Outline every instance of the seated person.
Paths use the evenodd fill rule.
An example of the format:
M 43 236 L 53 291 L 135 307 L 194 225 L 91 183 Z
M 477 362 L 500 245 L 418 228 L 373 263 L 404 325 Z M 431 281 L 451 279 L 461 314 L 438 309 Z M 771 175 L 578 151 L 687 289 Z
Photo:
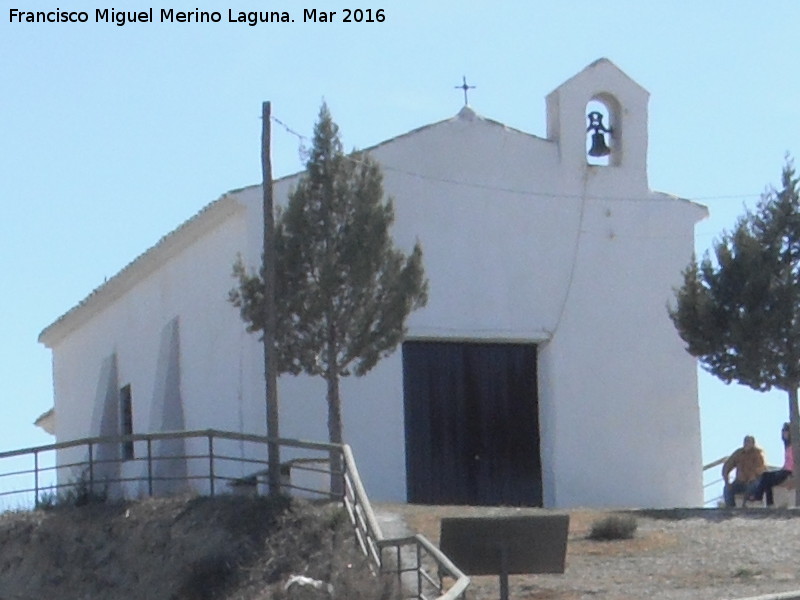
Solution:
M 766 494 L 766 503 L 768 507 L 774 505 L 773 491 L 773 487 L 779 485 L 788 479 L 792 475 L 793 467 L 793 454 L 791 446 L 790 423 L 784 423 L 781 431 L 781 435 L 785 448 L 785 458 L 783 468 L 771 471 L 765 471 L 760 477 L 756 486 L 748 500 L 757 501 L 761 501 L 765 492 Z
M 744 494 L 745 500 L 754 495 L 761 475 L 766 469 L 763 451 L 755 445 L 755 438 L 749 435 L 744 437 L 743 446 L 732 453 L 724 463 L 722 469 L 722 476 L 725 482 L 723 496 L 726 507 L 735 507 L 735 494 Z M 735 468 L 736 474 L 734 481 L 730 483 L 730 474 Z

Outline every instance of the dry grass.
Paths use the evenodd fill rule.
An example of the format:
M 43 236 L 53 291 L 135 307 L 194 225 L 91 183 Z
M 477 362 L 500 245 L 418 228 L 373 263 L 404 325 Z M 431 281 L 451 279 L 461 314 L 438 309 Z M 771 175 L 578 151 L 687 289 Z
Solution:
M 89 598 L 107 600 L 286 600 L 284 585 L 291 574 L 299 574 L 333 583 L 335 592 L 331 600 L 394 600 L 394 586 L 375 579 L 354 543 L 352 531 L 339 506 L 239 497 L 184 497 L 102 504 L 0 514 L 0 599 L 29 600 L 41 598 Z

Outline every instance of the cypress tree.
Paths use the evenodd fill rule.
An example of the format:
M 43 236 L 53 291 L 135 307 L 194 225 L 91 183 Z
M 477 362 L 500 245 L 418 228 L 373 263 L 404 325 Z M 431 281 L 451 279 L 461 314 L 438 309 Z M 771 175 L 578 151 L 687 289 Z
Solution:
M 739 219 L 731 232 L 724 232 L 713 248 L 713 257 L 707 252 L 701 261 L 693 260 L 683 273 L 683 284 L 676 292 L 676 305 L 669 309 L 670 315 L 690 354 L 697 357 L 704 368 L 728 384 L 735 381 L 760 391 L 776 388 L 787 392 L 794 463 L 800 466 L 800 413 L 798 409 L 798 388 L 800 384 L 800 187 L 793 163 L 788 157 L 781 175 L 781 189 L 772 188 L 763 194 L 755 210 L 749 210 Z M 796 501 L 800 506 L 800 486 L 796 487 Z
M 416 244 L 408 256 L 394 247 L 390 233 L 394 217 L 392 199 L 384 199 L 381 169 L 367 154 L 355 152 L 349 155 L 343 152 L 338 126 L 333 121 L 327 106 L 323 103 L 314 130 L 313 144 L 307 159 L 306 168 L 276 221 L 275 244 L 277 322 L 275 335 L 279 373 L 304 374 L 323 377 L 327 383 L 328 431 L 330 443 L 344 442 L 339 379 L 351 375 L 362 376 L 372 369 L 380 359 L 392 353 L 406 334 L 405 321 L 409 314 L 427 303 L 427 282 L 425 278 L 420 243 Z M 263 330 L 263 311 L 264 283 L 263 274 L 250 274 L 239 260 L 233 267 L 239 285 L 229 294 L 251 332 Z

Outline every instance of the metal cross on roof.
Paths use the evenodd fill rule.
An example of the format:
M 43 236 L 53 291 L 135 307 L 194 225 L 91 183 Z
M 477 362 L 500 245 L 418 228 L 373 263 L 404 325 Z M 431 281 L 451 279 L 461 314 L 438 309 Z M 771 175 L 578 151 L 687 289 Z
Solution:
M 467 106 L 468 104 L 468 89 L 475 89 L 476 86 L 470 85 L 467 84 L 465 76 L 462 76 L 462 81 L 463 81 L 462 85 L 454 86 L 455 89 L 462 89 L 464 94 L 464 105 Z

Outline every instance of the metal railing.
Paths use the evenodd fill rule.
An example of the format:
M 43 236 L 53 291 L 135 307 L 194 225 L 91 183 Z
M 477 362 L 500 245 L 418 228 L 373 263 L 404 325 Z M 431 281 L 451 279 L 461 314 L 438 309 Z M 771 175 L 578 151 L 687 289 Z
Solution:
M 155 496 L 189 490 L 212 496 L 222 493 L 266 493 L 268 484 L 267 437 L 213 430 L 89 438 L 0 453 L 0 495 L 0 499 L 17 498 L 17 508 L 43 505 L 66 493 L 101 493 L 110 497 L 130 497 Z M 285 459 L 281 467 L 281 490 L 296 495 L 341 501 L 354 530 L 357 543 L 379 573 L 396 576 L 406 598 L 449 600 L 464 598 L 469 579 L 436 547 L 421 535 L 395 539 L 384 538 L 359 475 L 351 447 L 279 438 L 278 443 Z M 342 470 L 334 472 L 330 468 L 332 453 L 339 455 Z M 121 450 L 133 445 L 133 457 Z M 341 485 L 331 485 L 338 478 Z
M 20 508 L 29 503 L 36 507 L 62 492 L 67 492 L 79 487 L 95 493 L 107 493 L 113 497 L 143 497 L 184 490 L 191 490 L 212 496 L 264 484 L 268 465 L 263 452 L 267 439 L 261 436 L 209 430 L 142 434 L 113 437 L 95 437 L 0 453 L 0 490 L 0 497 L 17 497 Z M 283 439 L 278 442 L 293 456 L 285 465 L 296 471 L 314 473 L 322 470 L 304 465 L 298 457 L 326 458 L 332 449 L 331 445 Z M 281 485 L 293 493 L 303 492 L 320 497 L 330 497 L 330 492 L 321 486 L 314 487 L 284 479 Z M 122 447 L 133 446 L 133 456 L 129 458 L 123 454 Z M 11 470 L 3 467 L 12 462 L 17 466 Z
M 464 597 L 470 580 L 435 546 L 423 536 L 419 535 L 401 538 L 384 538 L 360 479 L 350 446 L 344 445 L 344 503 L 362 550 L 379 569 L 381 573 L 395 575 L 402 590 L 406 593 L 405 598 L 452 600 Z M 447 588 L 446 581 L 452 583 Z
M 729 458 L 725 456 L 703 466 L 704 481 L 703 485 L 704 495 L 703 493 L 704 501 L 704 506 L 718 506 L 723 499 L 723 497 L 721 493 L 707 500 L 706 490 L 713 487 L 717 487 L 722 488 L 723 480 L 721 476 L 709 482 L 705 482 L 705 473 L 711 469 L 720 466 Z

